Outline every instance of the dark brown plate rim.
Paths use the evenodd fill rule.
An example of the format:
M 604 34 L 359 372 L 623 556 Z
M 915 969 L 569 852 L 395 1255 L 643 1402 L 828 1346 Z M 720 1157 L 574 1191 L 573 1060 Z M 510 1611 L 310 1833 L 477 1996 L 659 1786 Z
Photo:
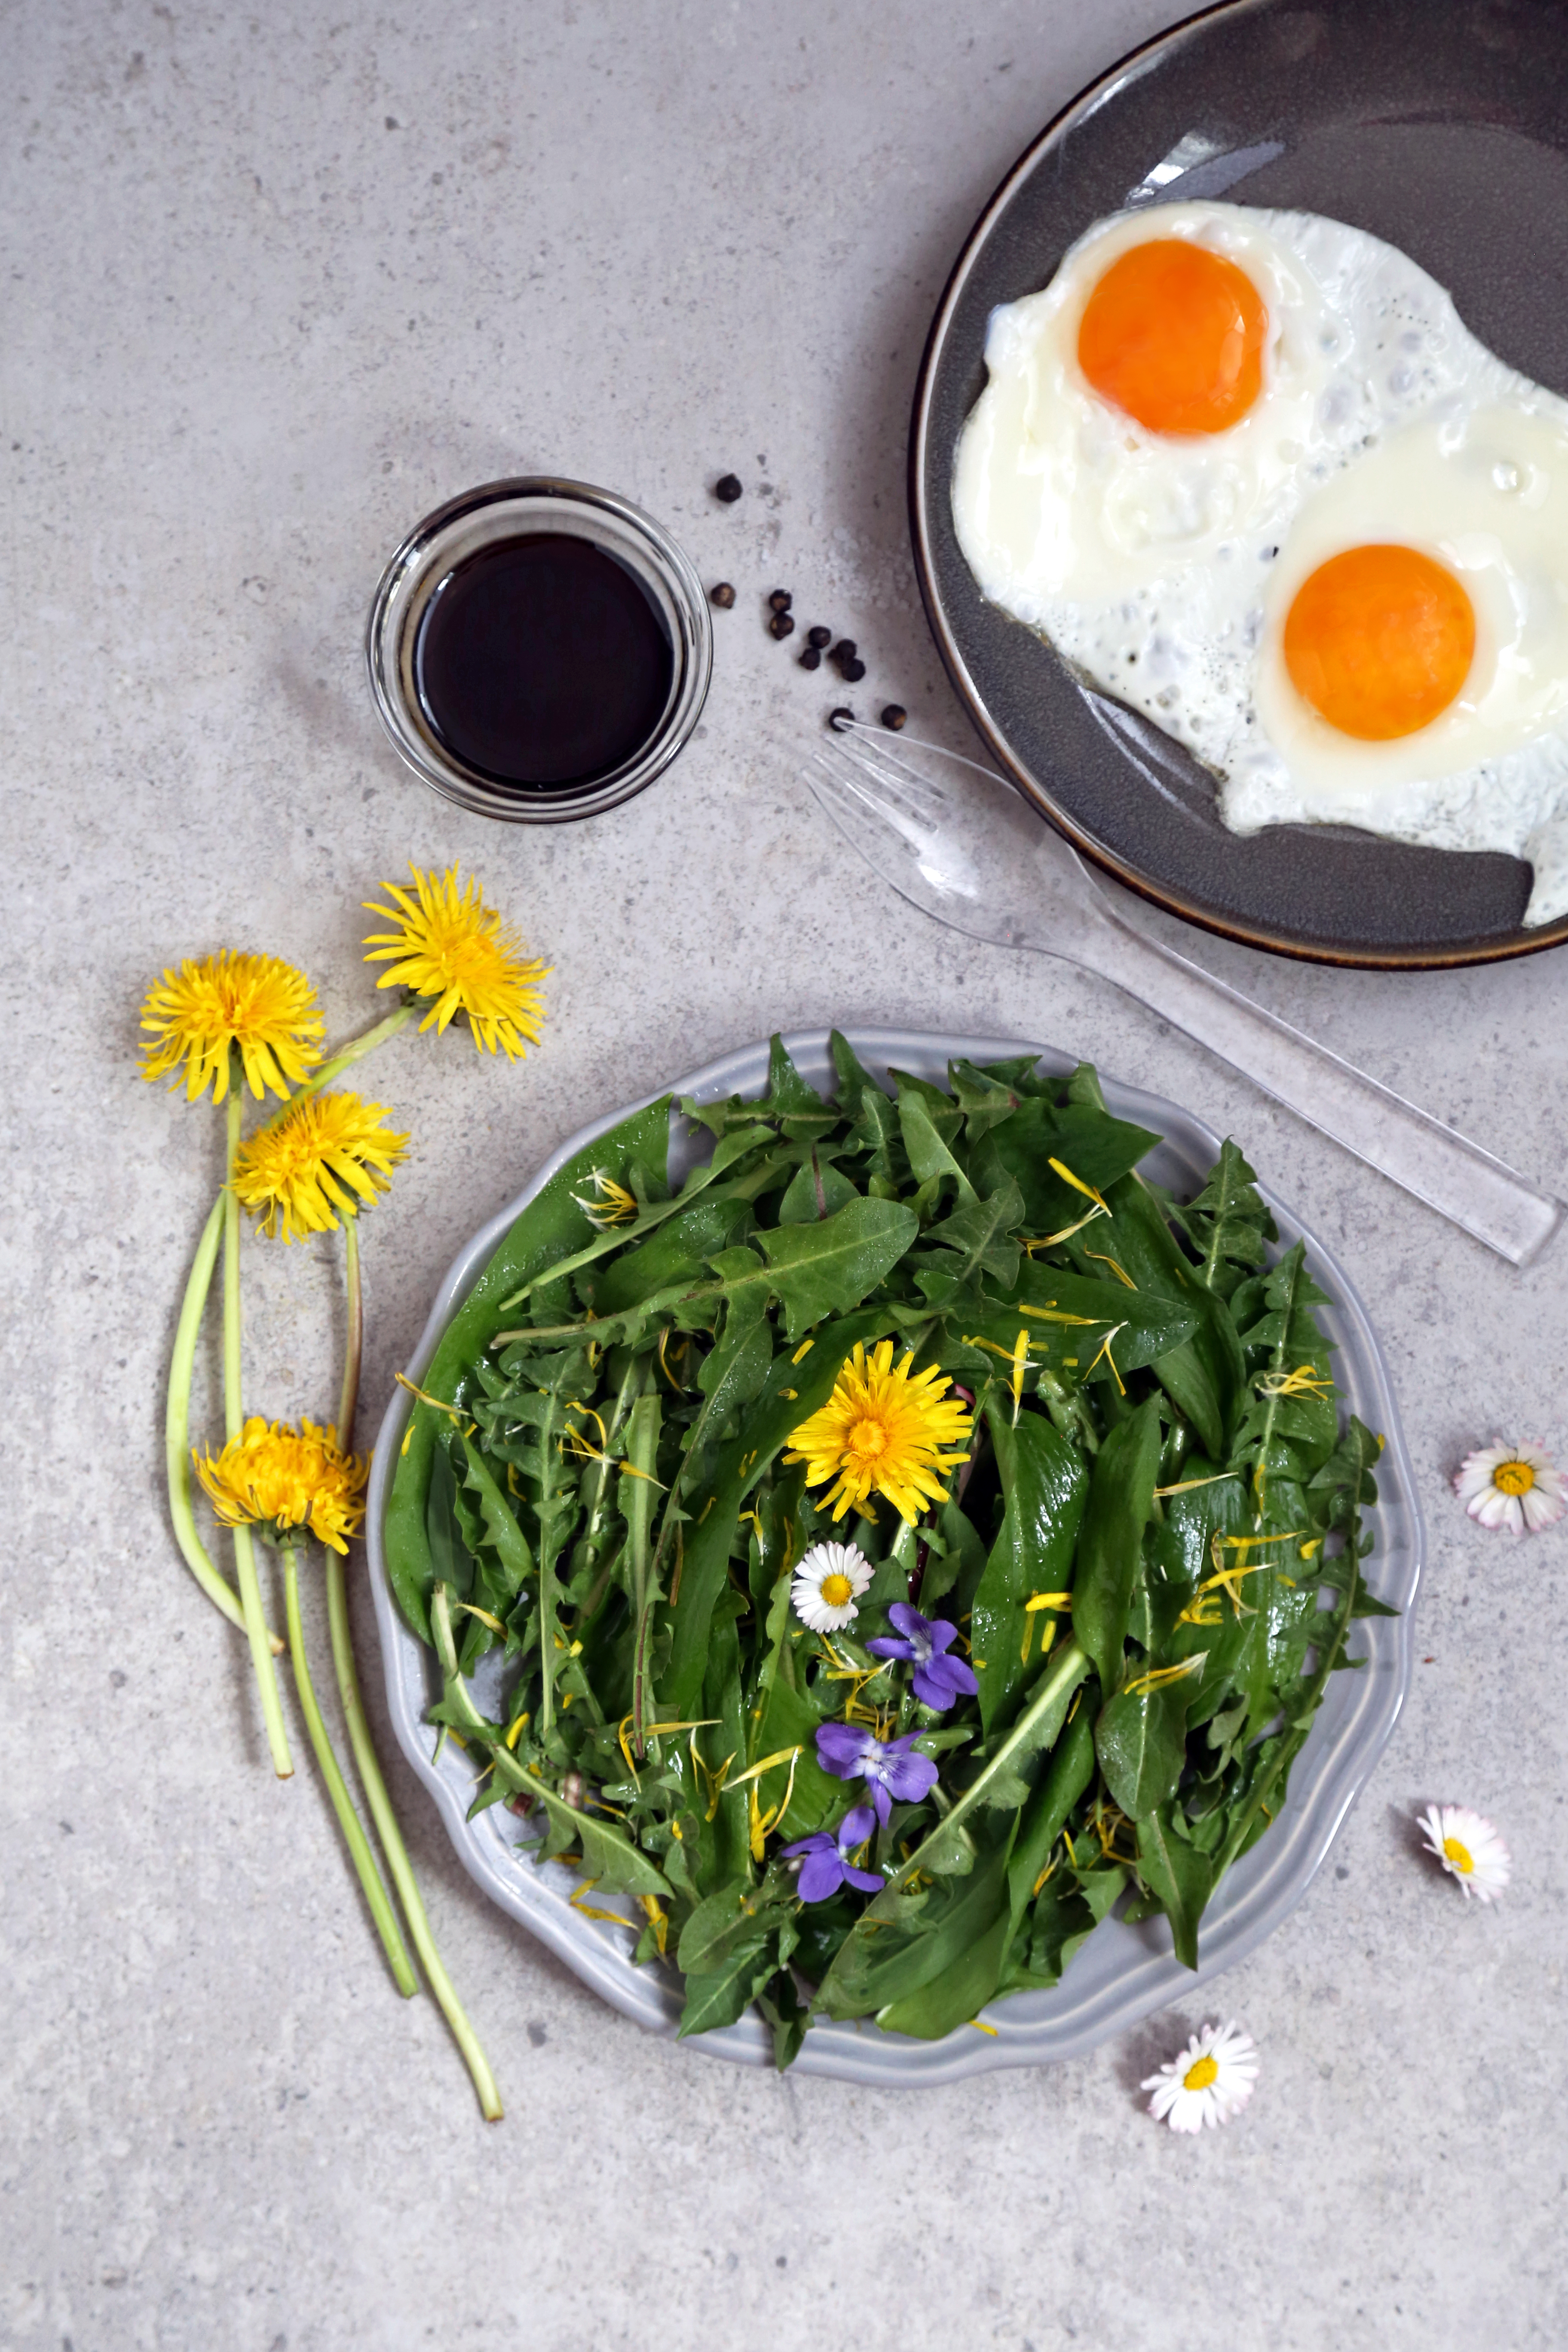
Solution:
M 1218 915 L 1108 850 L 1066 812 L 1017 754 L 994 722 L 948 624 L 931 549 L 926 494 L 931 451 L 930 412 L 937 371 L 944 360 L 952 318 L 984 247 L 1019 188 L 1047 154 L 1081 123 L 1134 68 L 1143 72 L 1203 24 L 1255 12 L 1261 0 L 1217 0 L 1130 50 L 1088 85 L 1054 117 L 1004 175 L 964 242 L 934 314 L 917 377 L 908 451 L 908 490 L 914 564 L 927 619 L 944 666 L 973 723 L 1005 772 L 1047 820 L 1083 855 L 1133 893 L 1201 929 L 1241 944 L 1303 961 L 1366 970 L 1427 971 L 1502 961 L 1542 952 L 1568 941 L 1568 914 L 1552 923 L 1445 950 L 1432 947 L 1363 949 L 1311 941 Z

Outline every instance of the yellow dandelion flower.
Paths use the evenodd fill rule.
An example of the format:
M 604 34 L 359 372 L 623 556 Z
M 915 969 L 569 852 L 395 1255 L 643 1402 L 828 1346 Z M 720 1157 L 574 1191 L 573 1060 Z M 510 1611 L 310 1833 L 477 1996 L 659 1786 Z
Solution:
M 255 1416 L 247 1419 L 241 1435 L 229 1441 L 216 1458 L 192 1454 L 197 1475 L 221 1522 L 229 1527 L 257 1525 L 271 1535 L 303 1528 L 341 1554 L 363 1521 L 370 1457 L 344 1454 L 337 1446 L 335 1430 L 303 1421 L 299 1430 Z
M 324 1024 L 307 976 L 280 959 L 225 950 L 214 956 L 183 961 L 178 973 L 168 970 L 148 992 L 140 1025 L 153 1034 L 141 1048 L 147 1058 L 142 1076 L 152 1081 L 186 1063 L 187 1100 L 196 1100 L 212 1081 L 215 1103 L 225 1101 L 228 1089 L 232 1048 L 238 1047 L 249 1089 L 259 1099 L 267 1087 L 284 1098 L 321 1057 L 318 1044 Z
M 281 1227 L 285 1241 L 338 1228 L 338 1212 L 347 1218 L 357 1215 L 361 1202 L 372 1203 L 390 1187 L 389 1171 L 405 1157 L 408 1136 L 389 1133 L 380 1123 L 391 1115 L 386 1108 L 345 1091 L 307 1097 L 239 1147 L 233 1186 L 241 1205 L 258 1219 L 269 1238 Z
M 366 935 L 367 961 L 388 962 L 392 967 L 378 979 L 377 987 L 405 986 L 431 1007 L 420 1028 L 444 1032 L 458 1013 L 467 1015 L 478 1046 L 515 1058 L 539 1041 L 543 1008 L 539 985 L 551 968 L 526 956 L 525 943 L 486 904 L 473 878 L 459 889 L 456 866 L 441 876 L 414 868 L 415 891 L 385 883 L 393 907 L 364 901 L 368 910 L 384 915 L 399 926 L 389 933 Z
M 828 1402 L 791 1433 L 785 1462 L 805 1461 L 808 1486 L 835 1481 L 821 1504 L 834 1503 L 834 1522 L 880 1492 L 911 1525 L 926 1504 L 945 1494 L 945 1472 L 966 1459 L 964 1453 L 942 1453 L 942 1447 L 964 1444 L 971 1433 L 973 1421 L 962 1400 L 942 1393 L 952 1385 L 937 1366 L 911 1377 L 912 1354 L 906 1353 L 894 1368 L 892 1340 L 883 1339 L 868 1360 L 862 1343 L 842 1368 Z

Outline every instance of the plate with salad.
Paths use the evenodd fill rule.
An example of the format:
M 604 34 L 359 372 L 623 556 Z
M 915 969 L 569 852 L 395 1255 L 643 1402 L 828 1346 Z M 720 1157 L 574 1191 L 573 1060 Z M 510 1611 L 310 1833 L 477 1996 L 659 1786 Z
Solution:
M 394 1728 L 476 1882 L 626 2016 L 733 2060 L 911 2085 L 1082 2053 L 1243 1958 L 1299 1904 L 1391 1733 L 1409 1677 L 1423 1529 L 1385 1364 L 1343 1270 L 1226 1141 L 1182 1109 L 1035 1045 L 870 1030 L 796 1034 L 743 1049 L 574 1136 L 458 1257 L 383 1423 L 366 1527 Z

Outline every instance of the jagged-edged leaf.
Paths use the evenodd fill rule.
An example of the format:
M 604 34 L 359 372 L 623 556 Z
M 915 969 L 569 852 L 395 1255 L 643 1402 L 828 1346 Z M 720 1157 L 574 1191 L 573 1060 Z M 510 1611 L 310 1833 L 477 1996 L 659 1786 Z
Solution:
M 466 1485 L 476 1499 L 486 1541 L 492 1547 L 507 1578 L 510 1599 L 536 1570 L 532 1550 L 507 1499 L 472 1439 L 465 1433 L 461 1440 L 466 1468 Z
M 898 1115 L 901 1135 L 916 1182 L 923 1186 L 951 1178 L 962 1203 L 973 1203 L 976 1197 L 968 1175 L 952 1153 L 922 1092 L 906 1079 L 900 1078 L 898 1100 Z
M 760 1233 L 756 1239 L 767 1260 L 773 1286 L 784 1307 L 787 1339 L 796 1340 L 826 1315 L 847 1313 L 856 1308 L 910 1247 L 919 1227 L 913 1211 L 900 1203 L 858 1198 L 823 1222 Z

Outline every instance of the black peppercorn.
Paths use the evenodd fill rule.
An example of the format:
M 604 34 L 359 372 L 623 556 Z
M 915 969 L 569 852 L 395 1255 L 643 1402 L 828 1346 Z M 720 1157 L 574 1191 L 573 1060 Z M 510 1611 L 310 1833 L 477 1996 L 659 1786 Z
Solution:
M 906 724 L 908 713 L 904 708 L 895 703 L 889 703 L 881 711 L 881 723 L 883 727 L 895 731 L 901 730 Z
M 735 604 L 736 592 L 731 583 L 722 581 L 714 585 L 710 591 L 710 601 L 714 605 L 723 609 L 730 609 Z
M 856 724 L 855 712 L 845 705 L 835 708 L 828 715 L 828 726 L 834 731 L 842 731 L 845 725 Z
M 856 658 L 858 649 L 855 641 L 843 637 L 833 648 L 831 657 L 837 665 L 840 666 Z
M 742 486 L 739 478 L 731 472 L 720 477 L 714 485 L 714 495 L 723 503 L 733 503 L 742 496 Z
M 857 658 L 842 660 L 839 664 L 840 673 L 845 681 L 851 684 L 858 682 L 866 674 L 866 663 Z
M 820 625 L 815 625 L 807 632 L 807 642 L 814 649 L 826 650 L 831 643 L 832 633 L 829 628 Z
M 800 666 L 809 671 L 814 671 L 820 667 L 822 658 L 821 649 L 808 644 L 799 656 Z
M 793 605 L 793 597 L 790 592 L 783 589 L 776 589 L 769 594 L 768 603 L 774 613 L 786 613 Z
M 786 611 L 776 611 L 768 625 L 772 635 L 777 639 L 782 641 L 794 632 L 795 625 L 793 616 Z

